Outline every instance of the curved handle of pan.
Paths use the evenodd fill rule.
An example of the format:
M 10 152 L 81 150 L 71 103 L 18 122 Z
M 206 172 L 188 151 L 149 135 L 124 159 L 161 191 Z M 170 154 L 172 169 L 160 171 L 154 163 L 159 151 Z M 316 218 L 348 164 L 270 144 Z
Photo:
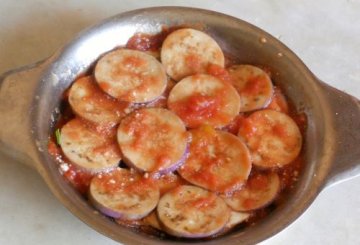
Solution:
M 360 176 L 360 101 L 356 98 L 338 90 L 320 81 L 321 86 L 323 87 L 324 93 L 328 100 L 333 119 L 333 125 L 336 136 L 335 158 L 332 166 L 327 178 L 327 181 L 324 187 L 329 187 L 347 180 Z
M 35 152 L 36 148 L 32 139 L 32 129 L 30 127 L 30 114 L 32 109 L 31 107 L 35 91 L 39 82 L 40 75 L 46 66 L 45 60 L 31 65 L 7 72 L 0 76 L 0 142 L 0 152 L 4 153 L 18 161 L 37 169 L 36 163 L 32 160 Z

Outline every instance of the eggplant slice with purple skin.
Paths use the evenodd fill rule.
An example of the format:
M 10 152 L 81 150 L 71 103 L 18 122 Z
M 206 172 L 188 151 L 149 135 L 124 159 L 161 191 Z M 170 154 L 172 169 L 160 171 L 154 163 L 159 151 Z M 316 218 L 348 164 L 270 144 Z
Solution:
M 229 220 L 231 211 L 225 202 L 219 197 L 213 193 L 199 187 L 187 185 L 183 185 L 172 190 L 162 196 L 158 204 L 157 209 L 158 217 L 162 226 L 166 232 L 174 236 L 192 238 L 199 238 L 211 236 L 223 229 Z
M 229 220 L 228 221 L 224 227 L 217 233 L 212 236 L 218 236 L 223 235 L 230 231 L 238 225 L 248 220 L 252 213 L 231 211 Z M 160 231 L 163 231 L 164 229 L 161 224 L 157 215 L 156 211 L 153 211 L 147 216 L 143 219 L 141 225 L 146 225 L 151 227 Z
M 151 178 L 146 178 L 133 170 L 118 168 L 117 169 L 107 173 L 100 173 L 92 179 L 90 186 L 89 199 L 98 210 L 104 214 L 114 218 L 125 220 L 135 220 L 140 219 L 148 215 L 157 205 L 159 200 L 160 194 L 158 186 L 153 181 Z
M 259 68 L 251 65 L 234 65 L 227 69 L 231 78 L 231 82 L 237 90 L 240 95 L 241 101 L 241 112 L 245 112 L 257 110 L 266 107 L 270 102 L 272 98 L 273 92 L 273 86 L 271 80 L 269 76 L 266 72 Z
M 216 128 L 220 128 L 228 124 L 239 114 L 240 108 L 240 96 L 234 87 L 229 83 L 225 82 L 213 76 L 205 74 L 197 74 L 185 78 L 178 82 L 170 92 L 168 100 L 168 108 L 176 113 L 184 122 L 188 128 L 196 128 L 204 124 L 210 125 Z
M 245 119 L 245 123 L 241 124 L 239 129 L 238 136 L 244 140 L 250 151 L 253 165 L 265 169 L 282 167 L 294 160 L 300 152 L 302 145 L 302 136 L 299 128 L 293 119 L 286 114 L 273 110 L 266 109 L 264 110 L 260 110 L 253 113 Z
M 223 131 L 215 130 L 209 126 L 204 126 L 200 128 L 191 130 L 192 140 L 189 149 L 189 155 L 184 164 L 178 170 L 178 172 L 184 179 L 193 184 L 215 192 L 224 193 L 230 192 L 240 188 L 241 186 L 245 184 L 250 173 L 252 165 L 251 164 L 250 153 L 246 146 L 237 136 Z
M 167 109 L 159 108 L 143 108 L 132 113 L 122 120 L 118 129 L 117 138 L 123 157 L 124 162 L 128 165 L 144 172 L 160 173 L 163 174 L 176 170 L 185 160 L 188 146 L 188 134 L 184 125 L 180 118 L 175 114 Z
M 98 132 L 93 128 L 88 125 L 82 120 L 78 118 L 75 118 L 65 124 L 61 130 L 61 138 L 60 142 L 61 148 L 65 156 L 77 167 L 88 172 L 94 173 L 114 169 L 118 164 L 121 159 L 121 155 L 117 145 L 115 135 L 108 135 Z
M 86 76 L 78 79 L 73 83 L 69 91 L 69 95 L 68 99 L 72 109 L 79 116 L 93 123 L 101 125 L 117 125 L 126 114 L 126 112 L 131 110 L 130 103 L 116 100 L 102 91 L 91 76 Z
M 96 64 L 94 74 L 96 80 L 102 90 L 111 96 L 117 99 L 133 103 L 144 103 L 154 101 L 165 91 L 167 82 L 167 77 L 164 69 L 161 63 L 157 59 L 150 55 L 140 51 L 124 49 L 118 49 L 104 55 Z
M 198 73 L 205 73 L 209 64 L 215 64 L 224 67 L 225 61 L 224 55 L 221 49 L 214 39 L 205 33 L 194 29 L 184 28 L 172 32 L 164 41 L 161 50 L 161 61 L 165 68 L 168 75 L 175 80 L 178 81 L 188 76 Z

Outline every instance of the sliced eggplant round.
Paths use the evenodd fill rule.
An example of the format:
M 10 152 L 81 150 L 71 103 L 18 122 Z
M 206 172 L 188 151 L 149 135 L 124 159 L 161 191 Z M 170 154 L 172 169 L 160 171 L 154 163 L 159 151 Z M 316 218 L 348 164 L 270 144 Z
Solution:
M 176 170 L 183 162 L 186 156 L 188 141 L 188 135 L 185 127 L 181 119 L 172 112 L 166 109 L 160 108 L 144 108 L 134 112 L 122 120 L 118 129 L 117 138 L 123 157 L 124 162 L 130 166 L 132 166 L 141 171 L 165 173 Z
M 161 50 L 161 61 L 165 68 L 168 75 L 175 80 L 179 81 L 187 76 L 199 73 L 206 73 L 207 65 L 214 64 L 224 67 L 224 55 L 221 49 L 214 39 L 203 32 L 188 28 L 180 29 L 173 32 L 164 40 Z
M 91 76 L 87 76 L 78 79 L 71 87 L 69 93 L 69 97 L 68 99 L 72 109 L 79 116 L 91 122 L 98 124 L 114 125 L 119 123 L 120 121 L 126 114 L 125 112 L 129 109 L 130 104 L 126 102 L 116 100 L 105 93 L 100 89 Z
M 92 179 L 90 186 L 90 199 L 93 204 L 101 213 L 114 218 L 125 220 L 134 220 L 143 218 L 147 215 L 157 206 L 160 196 L 158 187 L 151 178 L 145 178 L 135 171 L 121 168 L 116 168 L 115 170 L 105 173 L 100 173 Z
M 280 181 L 278 174 L 272 172 L 270 173 L 257 173 L 252 175 L 249 179 L 246 185 L 240 190 L 236 191 L 230 196 L 224 198 L 225 202 L 235 211 L 243 211 L 243 212 L 255 210 L 266 206 L 272 202 L 277 196 L 280 191 L 281 186 Z
M 175 85 L 171 91 L 168 100 L 168 107 L 178 115 L 185 123 L 188 128 L 196 128 L 203 124 L 208 124 L 214 127 L 219 128 L 228 124 L 239 114 L 240 108 L 240 96 L 232 85 L 217 78 L 210 75 L 202 74 L 198 74 L 196 75 L 188 76 Z
M 224 201 L 213 193 L 196 186 L 183 185 L 165 194 L 160 200 L 157 209 L 158 217 L 165 230 L 170 234 L 178 237 L 197 238 L 211 236 L 224 228 L 228 221 L 230 216 L 230 210 Z
M 75 118 L 64 125 L 61 130 L 61 135 L 60 142 L 61 148 L 65 156 L 74 164 L 81 169 L 91 172 L 98 172 L 111 169 L 117 166 L 121 158 L 120 152 L 116 140 L 116 131 L 114 131 L 113 135 L 104 134 L 100 133 L 85 123 L 81 119 Z
M 255 112 L 245 119 L 240 126 L 238 134 L 245 142 L 249 148 L 251 155 L 253 164 L 261 168 L 269 168 L 282 167 L 295 159 L 300 152 L 302 144 L 302 137 L 299 129 L 294 120 L 287 115 L 278 111 L 265 109 Z
M 184 164 L 178 170 L 179 174 L 186 180 L 191 183 L 209 190 L 222 193 L 230 192 L 239 188 L 245 183 L 251 170 L 251 163 L 249 151 L 244 143 L 239 138 L 232 134 L 221 131 L 217 131 L 208 126 L 190 131 L 192 136 L 192 141 L 190 144 L 189 155 Z
M 146 103 L 154 100 L 162 94 L 166 87 L 167 79 L 165 71 L 160 62 L 154 57 L 143 52 L 133 50 L 119 49 L 108 53 L 99 60 L 96 65 L 94 74 L 95 78 L 101 89 L 111 96 L 117 99 L 129 102 L 138 103 Z
M 269 104 L 271 100 L 273 93 L 273 86 L 271 80 L 269 76 L 266 72 L 259 68 L 251 65 L 234 65 L 228 69 L 231 80 L 233 84 L 239 93 L 241 100 L 241 112 L 251 111 L 263 108 Z

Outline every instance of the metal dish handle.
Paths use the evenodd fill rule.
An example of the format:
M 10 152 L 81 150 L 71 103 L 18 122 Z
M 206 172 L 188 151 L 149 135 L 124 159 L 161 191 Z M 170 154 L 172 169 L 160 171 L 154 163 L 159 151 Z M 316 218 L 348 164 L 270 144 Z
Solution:
M 360 176 L 360 100 L 354 97 L 336 89 L 328 85 L 321 81 L 319 81 L 324 93 L 329 103 L 333 120 L 332 124 L 336 135 L 335 157 L 330 172 L 327 177 L 327 180 L 325 184 L 325 188 L 329 187 L 347 180 Z
M 31 135 L 34 129 L 31 128 L 30 119 L 31 105 L 35 95 L 35 89 L 37 88 L 40 78 L 41 73 L 47 65 L 47 61 L 41 61 L 34 64 L 9 71 L 0 76 L 0 116 L 1 120 L 0 133 L 0 151 L 8 155 L 14 159 L 31 167 L 39 170 L 37 163 L 33 160 L 36 152 L 36 145 L 32 139 Z

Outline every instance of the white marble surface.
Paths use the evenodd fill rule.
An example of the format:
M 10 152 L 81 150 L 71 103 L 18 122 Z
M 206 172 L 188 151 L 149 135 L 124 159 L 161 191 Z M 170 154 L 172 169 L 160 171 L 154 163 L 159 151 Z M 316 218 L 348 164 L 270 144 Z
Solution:
M 117 13 L 141 7 L 161 5 L 177 5 L 202 7 L 236 16 L 260 27 L 277 37 L 292 49 L 318 77 L 331 85 L 360 98 L 360 0 L 306 0 L 300 1 L 270 0 L 266 1 L 256 0 L 246 1 L 226 0 L 178 1 L 174 0 L 130 1 L 113 0 L 109 1 L 31 0 L 0 0 L 0 73 L 16 67 L 32 63 L 48 56 L 73 37 L 75 33 L 88 26 Z M 115 244 L 115 242 L 99 234 L 77 219 L 56 200 L 38 174 L 31 169 L 0 155 L 0 244 L 14 245 L 19 244 Z M 312 206 L 292 225 L 263 244 L 360 244 L 360 177 L 334 187 L 321 193 Z

